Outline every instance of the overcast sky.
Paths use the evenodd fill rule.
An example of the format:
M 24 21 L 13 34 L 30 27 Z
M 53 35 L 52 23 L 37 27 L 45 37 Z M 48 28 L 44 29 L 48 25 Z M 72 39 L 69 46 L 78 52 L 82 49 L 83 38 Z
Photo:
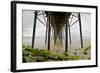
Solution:
M 31 37 L 32 35 L 33 25 L 34 19 L 34 15 L 33 11 L 25 11 L 24 9 L 23 14 L 23 37 Z M 82 29 L 83 33 L 83 37 L 88 38 L 90 38 L 91 32 L 91 14 L 89 13 L 81 13 Z M 45 36 L 45 26 L 42 24 L 37 20 L 37 25 L 35 26 L 39 28 L 36 28 L 36 34 L 37 38 L 39 36 Z M 72 26 L 71 29 L 72 36 L 73 38 L 79 36 L 79 26 L 78 22 Z M 42 16 L 38 17 L 42 20 L 43 20 L 43 17 Z

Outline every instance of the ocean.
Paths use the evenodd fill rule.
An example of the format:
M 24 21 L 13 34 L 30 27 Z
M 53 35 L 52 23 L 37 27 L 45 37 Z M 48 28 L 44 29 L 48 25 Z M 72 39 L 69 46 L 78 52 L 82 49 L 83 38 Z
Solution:
M 45 39 L 42 37 L 36 37 L 35 39 L 34 48 L 43 49 L 47 49 L 47 44 L 45 44 Z M 76 39 L 78 38 L 74 39 L 76 38 L 72 39 L 72 41 L 71 45 L 68 39 L 68 48 L 71 49 L 76 49 L 81 48 L 80 39 Z M 60 48 L 64 49 L 65 47 L 65 41 L 64 39 L 62 45 L 59 40 L 57 42 L 55 46 L 52 38 L 50 42 L 50 47 L 53 48 Z M 23 37 L 22 41 L 23 39 L 23 45 L 27 45 L 31 46 L 32 44 L 32 37 Z M 83 40 L 83 44 L 85 48 L 86 47 L 90 45 L 91 41 L 92 40 L 88 39 L 84 38 Z M 55 47 L 56 46 L 58 47 Z

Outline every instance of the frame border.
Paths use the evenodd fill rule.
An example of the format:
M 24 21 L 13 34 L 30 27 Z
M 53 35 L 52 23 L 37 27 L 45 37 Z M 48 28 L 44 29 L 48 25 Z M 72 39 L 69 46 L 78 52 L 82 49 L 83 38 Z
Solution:
M 54 3 L 49 3 L 39 2 L 35 2 L 21 1 L 11 1 L 11 71 L 14 72 L 20 72 L 31 71 L 35 71 L 50 70 L 65 69 L 81 68 L 87 68 L 94 67 L 98 67 L 98 6 L 83 5 L 68 4 L 64 4 Z M 96 64 L 94 65 L 89 65 L 79 66 L 65 67 L 61 67 L 47 68 L 43 68 L 33 69 L 17 70 L 16 67 L 16 34 L 17 36 L 16 31 L 16 5 L 19 4 L 32 4 L 41 5 L 45 5 L 60 6 L 66 6 L 71 7 L 69 6 L 74 7 L 78 7 L 91 8 L 95 8 L 96 10 L 96 16 L 95 14 L 96 18 L 96 36 L 95 34 L 96 38 L 95 37 L 96 40 L 96 44 L 95 42 L 96 48 Z

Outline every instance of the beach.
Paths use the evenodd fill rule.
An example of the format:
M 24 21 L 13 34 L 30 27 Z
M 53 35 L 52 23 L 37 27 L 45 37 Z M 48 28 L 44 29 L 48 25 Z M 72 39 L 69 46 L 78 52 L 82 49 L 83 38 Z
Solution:
M 90 45 L 90 39 L 85 39 L 83 40 L 84 48 L 81 48 L 80 45 L 80 41 L 76 39 L 77 40 L 73 40 L 71 45 L 69 42 L 68 45 L 68 53 L 70 56 L 74 56 L 75 54 L 73 53 L 77 52 L 77 55 L 80 56 L 81 59 L 86 59 L 91 58 L 91 50 L 86 51 L 89 53 L 86 55 L 83 54 L 84 49 Z M 50 50 L 51 52 L 56 54 L 59 55 L 63 55 L 63 54 L 65 50 L 65 41 L 64 39 L 62 45 L 59 40 L 55 43 L 57 44 L 54 44 L 53 40 L 51 40 L 50 45 Z M 43 50 L 47 50 L 47 43 L 46 46 L 43 38 L 36 38 L 35 41 L 34 48 L 43 49 Z M 31 47 L 31 40 L 32 38 L 31 37 L 27 37 L 25 38 L 24 36 L 23 41 L 23 45 L 30 45 Z

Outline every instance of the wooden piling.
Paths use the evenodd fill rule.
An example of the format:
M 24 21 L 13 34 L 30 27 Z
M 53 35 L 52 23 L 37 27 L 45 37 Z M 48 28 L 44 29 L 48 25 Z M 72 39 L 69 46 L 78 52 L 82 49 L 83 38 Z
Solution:
M 65 50 L 67 53 L 68 49 L 68 13 L 66 13 L 65 16 Z
M 68 21 L 69 31 L 69 35 L 70 45 L 72 43 L 71 38 L 71 33 L 70 28 L 69 19 Z
M 37 13 L 37 11 L 35 11 L 34 16 L 34 21 L 33 30 L 32 41 L 32 48 L 34 48 L 34 43 L 35 37 L 36 25 Z
M 46 24 L 46 28 L 45 39 L 45 46 L 47 42 L 47 36 L 48 32 L 47 34 L 48 27 L 48 23 Z
M 51 27 L 50 26 L 51 14 L 52 13 L 48 12 L 48 18 L 47 22 L 48 26 L 48 50 L 50 50 L 50 35 Z
M 79 12 L 78 16 L 79 20 L 79 24 L 80 36 L 81 44 L 81 48 L 83 48 L 83 41 L 82 32 L 81 21 L 81 17 Z

